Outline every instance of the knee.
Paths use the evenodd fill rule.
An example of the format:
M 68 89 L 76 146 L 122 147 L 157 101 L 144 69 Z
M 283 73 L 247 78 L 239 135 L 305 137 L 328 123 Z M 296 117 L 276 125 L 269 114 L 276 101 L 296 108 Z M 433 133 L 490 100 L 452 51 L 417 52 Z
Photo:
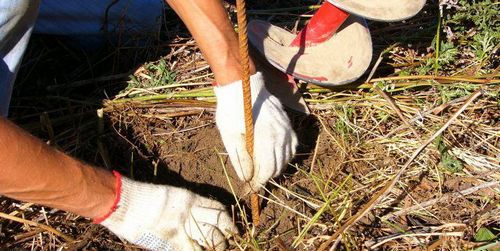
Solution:
M 19 41 L 33 26 L 37 16 L 40 2 L 39 0 L 14 0 L 10 1 L 0 1 L 0 53 L 5 57 Z
M 11 1 L 0 1 L 0 26 L 6 26 L 1 30 L 5 30 L 5 28 L 12 28 L 16 26 L 21 26 L 25 24 L 33 24 L 37 16 L 40 2 L 39 0 L 13 0 Z

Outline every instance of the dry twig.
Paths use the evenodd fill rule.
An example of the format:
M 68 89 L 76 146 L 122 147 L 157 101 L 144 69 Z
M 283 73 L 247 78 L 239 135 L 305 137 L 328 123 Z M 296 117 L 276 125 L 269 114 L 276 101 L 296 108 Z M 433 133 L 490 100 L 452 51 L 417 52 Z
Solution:
M 436 132 L 423 144 L 417 149 L 393 178 L 385 185 L 383 189 L 378 192 L 358 213 L 353 216 L 336 231 L 327 241 L 322 244 L 318 250 L 322 251 L 326 250 L 331 243 L 335 241 L 331 249 L 335 249 L 336 245 L 340 242 L 341 236 L 347 230 L 361 219 L 381 200 L 388 194 L 399 180 L 401 176 L 421 152 L 432 142 L 447 129 L 466 108 L 477 98 L 482 95 L 483 90 L 479 89 L 469 97 L 469 98 L 455 114 Z
M 418 139 L 420 139 L 420 135 L 410 123 L 404 116 L 402 111 L 395 102 L 393 98 L 388 95 L 388 94 L 378 87 L 377 86 L 374 88 L 377 93 L 378 93 L 388 102 L 391 108 L 395 111 L 398 116 L 403 122 L 413 133 L 417 138 Z
M 413 237 L 420 237 L 439 236 L 448 236 L 463 237 L 464 233 L 462 232 L 442 232 L 438 233 L 420 233 L 404 234 L 395 236 L 385 239 L 384 240 L 369 247 L 371 249 L 375 249 L 388 242 L 402 238 Z
M 71 243 L 75 241 L 74 239 L 47 225 L 39 223 L 24 219 L 11 215 L 0 212 L 0 218 L 2 218 L 13 221 L 37 227 L 46 231 L 50 232 L 59 237 L 63 238 L 66 242 Z
M 403 215 L 413 211 L 425 208 L 433 205 L 437 203 L 445 201 L 455 196 L 465 196 L 476 192 L 482 189 L 493 187 L 499 185 L 500 181 L 493 181 L 491 182 L 487 182 L 461 191 L 449 193 L 442 196 L 442 197 L 426 201 L 417 205 L 412 206 L 396 212 L 390 214 L 382 217 L 382 220 L 388 220 L 397 216 Z

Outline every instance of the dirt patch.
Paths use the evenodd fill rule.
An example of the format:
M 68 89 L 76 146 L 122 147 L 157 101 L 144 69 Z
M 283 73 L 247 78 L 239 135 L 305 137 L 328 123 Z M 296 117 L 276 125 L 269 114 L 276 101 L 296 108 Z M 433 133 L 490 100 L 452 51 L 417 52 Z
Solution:
M 183 187 L 205 196 L 219 200 L 230 208 L 236 204 L 228 180 L 230 181 L 237 197 L 241 201 L 243 206 L 248 210 L 248 190 L 246 184 L 238 179 L 226 153 L 212 114 L 203 112 L 194 116 L 185 116 L 166 120 L 152 119 L 141 119 L 139 112 L 134 114 L 134 120 L 128 121 L 121 115 L 130 111 L 126 110 L 116 110 L 109 114 L 112 122 L 120 133 L 128 134 L 129 142 L 135 144 L 136 151 L 142 149 L 141 155 L 150 160 L 138 165 L 141 170 L 134 168 L 134 178 L 140 180 Z M 303 193 L 312 194 L 317 192 L 313 183 L 300 174 L 294 166 L 301 165 L 309 166 L 314 158 L 328 169 L 334 168 L 338 156 L 332 146 L 331 141 L 326 133 L 322 133 L 317 156 L 313 157 L 312 152 L 316 146 L 320 124 L 314 117 L 288 112 L 300 142 L 296 158 L 277 181 L 284 186 Z M 295 215 L 283 209 L 283 205 L 262 201 L 262 224 L 258 229 L 273 229 L 266 232 L 266 238 L 289 231 L 296 223 Z M 288 195 L 272 186 L 267 186 L 273 195 L 288 202 Z M 123 121 L 127 121 L 128 125 L 124 126 Z M 237 221 L 244 220 L 238 217 Z M 269 193 L 264 195 L 269 198 Z
M 214 196 L 227 202 L 232 199 L 231 192 L 230 181 L 232 183 L 235 194 L 239 197 L 243 197 L 245 184 L 239 180 L 227 156 L 217 128 L 212 124 L 185 134 L 188 134 L 170 137 L 159 137 L 157 140 L 164 142 L 161 146 L 159 152 L 160 159 L 166 164 L 166 168 L 182 177 L 183 180 L 189 184 L 194 184 L 201 189 L 193 189 L 205 195 Z M 204 188 L 208 186 L 212 187 L 208 190 Z M 227 177 L 224 168 L 227 170 Z M 187 184 L 178 184 L 184 186 Z
M 242 197 L 245 191 L 245 184 L 238 179 L 226 153 L 217 128 L 214 122 L 213 115 L 209 112 L 201 111 L 198 115 L 164 119 L 163 118 L 149 119 L 141 118 L 140 112 L 133 109 L 115 110 L 109 114 L 111 118 L 111 122 L 122 137 L 118 138 L 129 147 L 132 146 L 136 153 L 136 160 L 123 165 L 126 166 L 134 165 L 133 171 L 124 169 L 123 171 L 138 180 L 183 187 L 208 197 L 214 198 L 230 206 L 234 204 L 234 197 L 228 181 L 230 181 L 237 196 Z M 123 112 L 127 113 L 133 110 L 136 116 L 125 125 L 123 119 Z M 117 137 L 111 137 L 112 141 L 116 142 Z M 127 155 L 130 151 L 122 151 Z

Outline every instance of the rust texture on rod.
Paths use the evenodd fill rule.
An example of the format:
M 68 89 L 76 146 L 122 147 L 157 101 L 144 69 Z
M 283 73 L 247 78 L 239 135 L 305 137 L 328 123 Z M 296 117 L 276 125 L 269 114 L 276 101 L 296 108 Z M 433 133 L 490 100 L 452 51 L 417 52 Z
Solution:
M 253 122 L 252 105 L 250 79 L 250 60 L 248 44 L 246 8 L 245 0 L 236 0 L 238 27 L 238 34 L 240 53 L 240 57 L 242 68 L 242 80 L 244 109 L 246 146 L 249 155 L 253 158 L 254 146 L 254 133 Z M 254 224 L 258 226 L 260 219 L 259 197 L 255 192 L 251 194 L 251 200 L 252 220 Z

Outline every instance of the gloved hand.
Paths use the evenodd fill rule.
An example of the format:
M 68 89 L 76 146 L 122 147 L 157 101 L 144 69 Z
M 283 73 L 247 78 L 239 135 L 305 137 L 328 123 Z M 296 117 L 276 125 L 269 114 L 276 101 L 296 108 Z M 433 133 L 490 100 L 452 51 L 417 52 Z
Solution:
M 117 197 L 117 204 L 114 211 L 112 210 L 109 216 L 93 221 L 103 225 L 119 236 L 135 244 L 151 250 L 202 250 L 200 246 L 217 250 L 225 250 L 226 246 L 225 236 L 238 232 L 223 205 L 219 202 L 202 197 L 184 189 L 167 186 L 149 184 L 134 181 L 116 174 L 121 187 L 120 192 Z
M 214 88 L 217 98 L 216 123 L 220 132 L 223 142 L 238 176 L 241 180 L 249 182 L 253 189 L 257 189 L 264 185 L 272 178 L 278 176 L 291 159 L 295 153 L 298 142 L 296 135 L 291 126 L 291 122 L 287 116 L 282 105 L 277 98 L 268 92 L 265 87 L 263 75 L 259 72 L 251 76 L 250 83 L 251 81 L 252 102 L 254 122 L 254 156 L 253 161 L 246 149 L 244 115 L 242 89 L 242 81 L 237 81 L 233 83 Z

